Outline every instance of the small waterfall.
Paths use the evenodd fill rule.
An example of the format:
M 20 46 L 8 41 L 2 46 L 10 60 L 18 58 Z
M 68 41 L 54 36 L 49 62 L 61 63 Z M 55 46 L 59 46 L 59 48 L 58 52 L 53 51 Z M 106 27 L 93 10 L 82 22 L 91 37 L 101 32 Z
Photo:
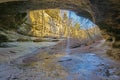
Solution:
M 70 48 L 70 38 L 69 34 L 67 38 L 66 49 L 66 55 L 69 55 L 70 53 L 71 52 L 69 46 Z
M 69 20 L 68 25 L 67 33 L 67 37 L 66 50 L 66 55 L 69 55 L 71 53 L 70 46 L 70 29 L 71 23 L 70 22 L 71 14 L 71 10 L 69 13 L 69 18 L 68 22 Z

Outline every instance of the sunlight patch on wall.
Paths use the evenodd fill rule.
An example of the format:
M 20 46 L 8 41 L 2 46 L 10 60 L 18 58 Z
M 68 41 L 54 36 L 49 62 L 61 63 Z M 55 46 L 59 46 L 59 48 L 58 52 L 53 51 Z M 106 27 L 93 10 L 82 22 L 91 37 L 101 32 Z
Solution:
M 89 36 L 93 36 L 100 35 L 100 32 L 98 27 L 96 27 L 96 25 L 89 20 L 83 17 L 77 16 L 74 12 L 65 10 L 55 9 L 47 9 L 43 10 L 38 10 L 30 11 L 30 13 L 29 13 L 32 24 L 31 35 L 36 36 L 44 37 L 46 36 L 63 37 L 64 37 L 64 38 L 69 36 L 69 34 L 71 38 L 87 38 Z

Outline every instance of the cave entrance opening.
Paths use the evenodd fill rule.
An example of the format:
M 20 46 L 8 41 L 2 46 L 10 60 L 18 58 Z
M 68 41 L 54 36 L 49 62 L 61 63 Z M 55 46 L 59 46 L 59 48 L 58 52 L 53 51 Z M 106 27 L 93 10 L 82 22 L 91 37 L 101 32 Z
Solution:
M 32 26 L 30 27 L 32 27 L 29 34 L 33 36 L 38 37 L 36 40 L 33 41 L 38 42 L 42 40 L 51 41 L 63 41 L 60 43 L 62 44 L 58 46 L 62 48 L 60 49 L 64 49 L 66 46 L 66 52 L 69 53 L 70 53 L 70 48 L 76 48 L 78 47 L 92 45 L 90 44 L 94 43 L 99 40 L 102 40 L 103 38 L 100 31 L 99 27 L 96 25 L 90 20 L 86 18 L 76 15 L 76 13 L 72 11 L 59 9 L 44 9 L 42 10 L 33 10 L 28 13 L 29 21 L 28 21 Z

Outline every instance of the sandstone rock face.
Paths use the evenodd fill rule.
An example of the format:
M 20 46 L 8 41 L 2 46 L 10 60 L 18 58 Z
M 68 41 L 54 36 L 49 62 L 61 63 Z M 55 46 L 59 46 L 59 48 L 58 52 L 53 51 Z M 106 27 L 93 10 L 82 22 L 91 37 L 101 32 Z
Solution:
M 10 20 L 13 24 L 16 23 L 20 23 L 16 21 L 11 21 L 14 19 L 16 20 L 17 17 L 15 15 L 19 13 L 22 14 L 26 12 L 31 10 L 42 9 L 56 8 L 63 9 L 71 10 L 75 12 L 76 12 L 76 14 L 90 19 L 98 25 L 102 31 L 106 33 L 111 37 L 115 37 L 116 42 L 119 42 L 120 38 L 120 23 L 120 0 L 65 0 L 67 1 L 63 0 L 0 0 L 0 21 L 4 21 L 4 24 L 2 24 L 1 22 L 0 27 L 4 26 L 8 26 L 10 24 L 6 25 L 5 23 L 9 22 L 8 19 L 12 16 L 12 20 L 11 19 Z M 113 44 L 118 47 L 120 44 Z
M 100 28 L 106 30 L 109 35 L 117 37 L 116 38 L 117 41 L 118 39 L 119 41 L 120 37 L 118 34 L 120 34 L 120 30 L 119 32 L 120 28 L 120 23 L 119 25 L 120 21 L 120 0 L 103 0 L 105 1 L 97 0 L 90 0 L 92 4 L 93 10 L 95 12 L 96 22 L 100 27 Z

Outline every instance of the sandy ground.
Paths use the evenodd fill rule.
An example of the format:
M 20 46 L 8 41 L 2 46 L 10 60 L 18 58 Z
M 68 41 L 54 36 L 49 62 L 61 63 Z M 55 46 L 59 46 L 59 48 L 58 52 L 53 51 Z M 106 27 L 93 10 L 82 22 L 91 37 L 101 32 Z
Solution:
M 29 49 L 32 53 L 27 52 L 27 53 L 22 55 L 18 57 L 13 59 L 11 57 L 11 59 L 10 63 L 5 62 L 0 64 L 0 80 L 120 80 L 120 67 L 119 69 L 120 63 L 117 61 L 113 60 L 106 55 L 105 53 L 108 48 L 109 50 L 109 46 L 102 45 L 104 44 L 104 40 L 99 40 L 101 41 L 97 41 L 93 44 L 88 46 L 83 46 L 69 49 L 69 55 L 66 49 L 66 44 L 63 40 L 63 42 L 59 42 L 56 44 L 52 44 L 52 46 L 46 47 L 38 48 L 35 51 L 30 48 L 25 49 L 25 51 L 29 51 Z M 30 47 L 30 45 L 28 46 L 28 43 L 23 45 L 25 45 L 25 46 Z M 36 44 L 32 47 L 35 48 Z M 13 50 L 13 51 L 15 50 L 11 49 L 9 50 Z M 23 52 L 25 47 L 24 47 L 23 50 Z M 39 45 L 38 42 L 37 45 Z M 10 54 L 11 56 L 13 55 L 11 54 Z M 3 50 L 5 51 L 4 48 Z M 22 51 L 21 52 L 22 54 Z
M 28 55 L 33 53 L 34 55 L 34 51 L 35 52 L 41 48 L 42 48 L 55 45 L 57 43 L 53 42 L 36 42 L 38 43 L 32 42 L 10 42 L 6 45 L 10 46 L 5 48 L 0 48 L 0 63 L 3 62 L 7 62 L 13 59 L 24 56 L 28 54 Z

